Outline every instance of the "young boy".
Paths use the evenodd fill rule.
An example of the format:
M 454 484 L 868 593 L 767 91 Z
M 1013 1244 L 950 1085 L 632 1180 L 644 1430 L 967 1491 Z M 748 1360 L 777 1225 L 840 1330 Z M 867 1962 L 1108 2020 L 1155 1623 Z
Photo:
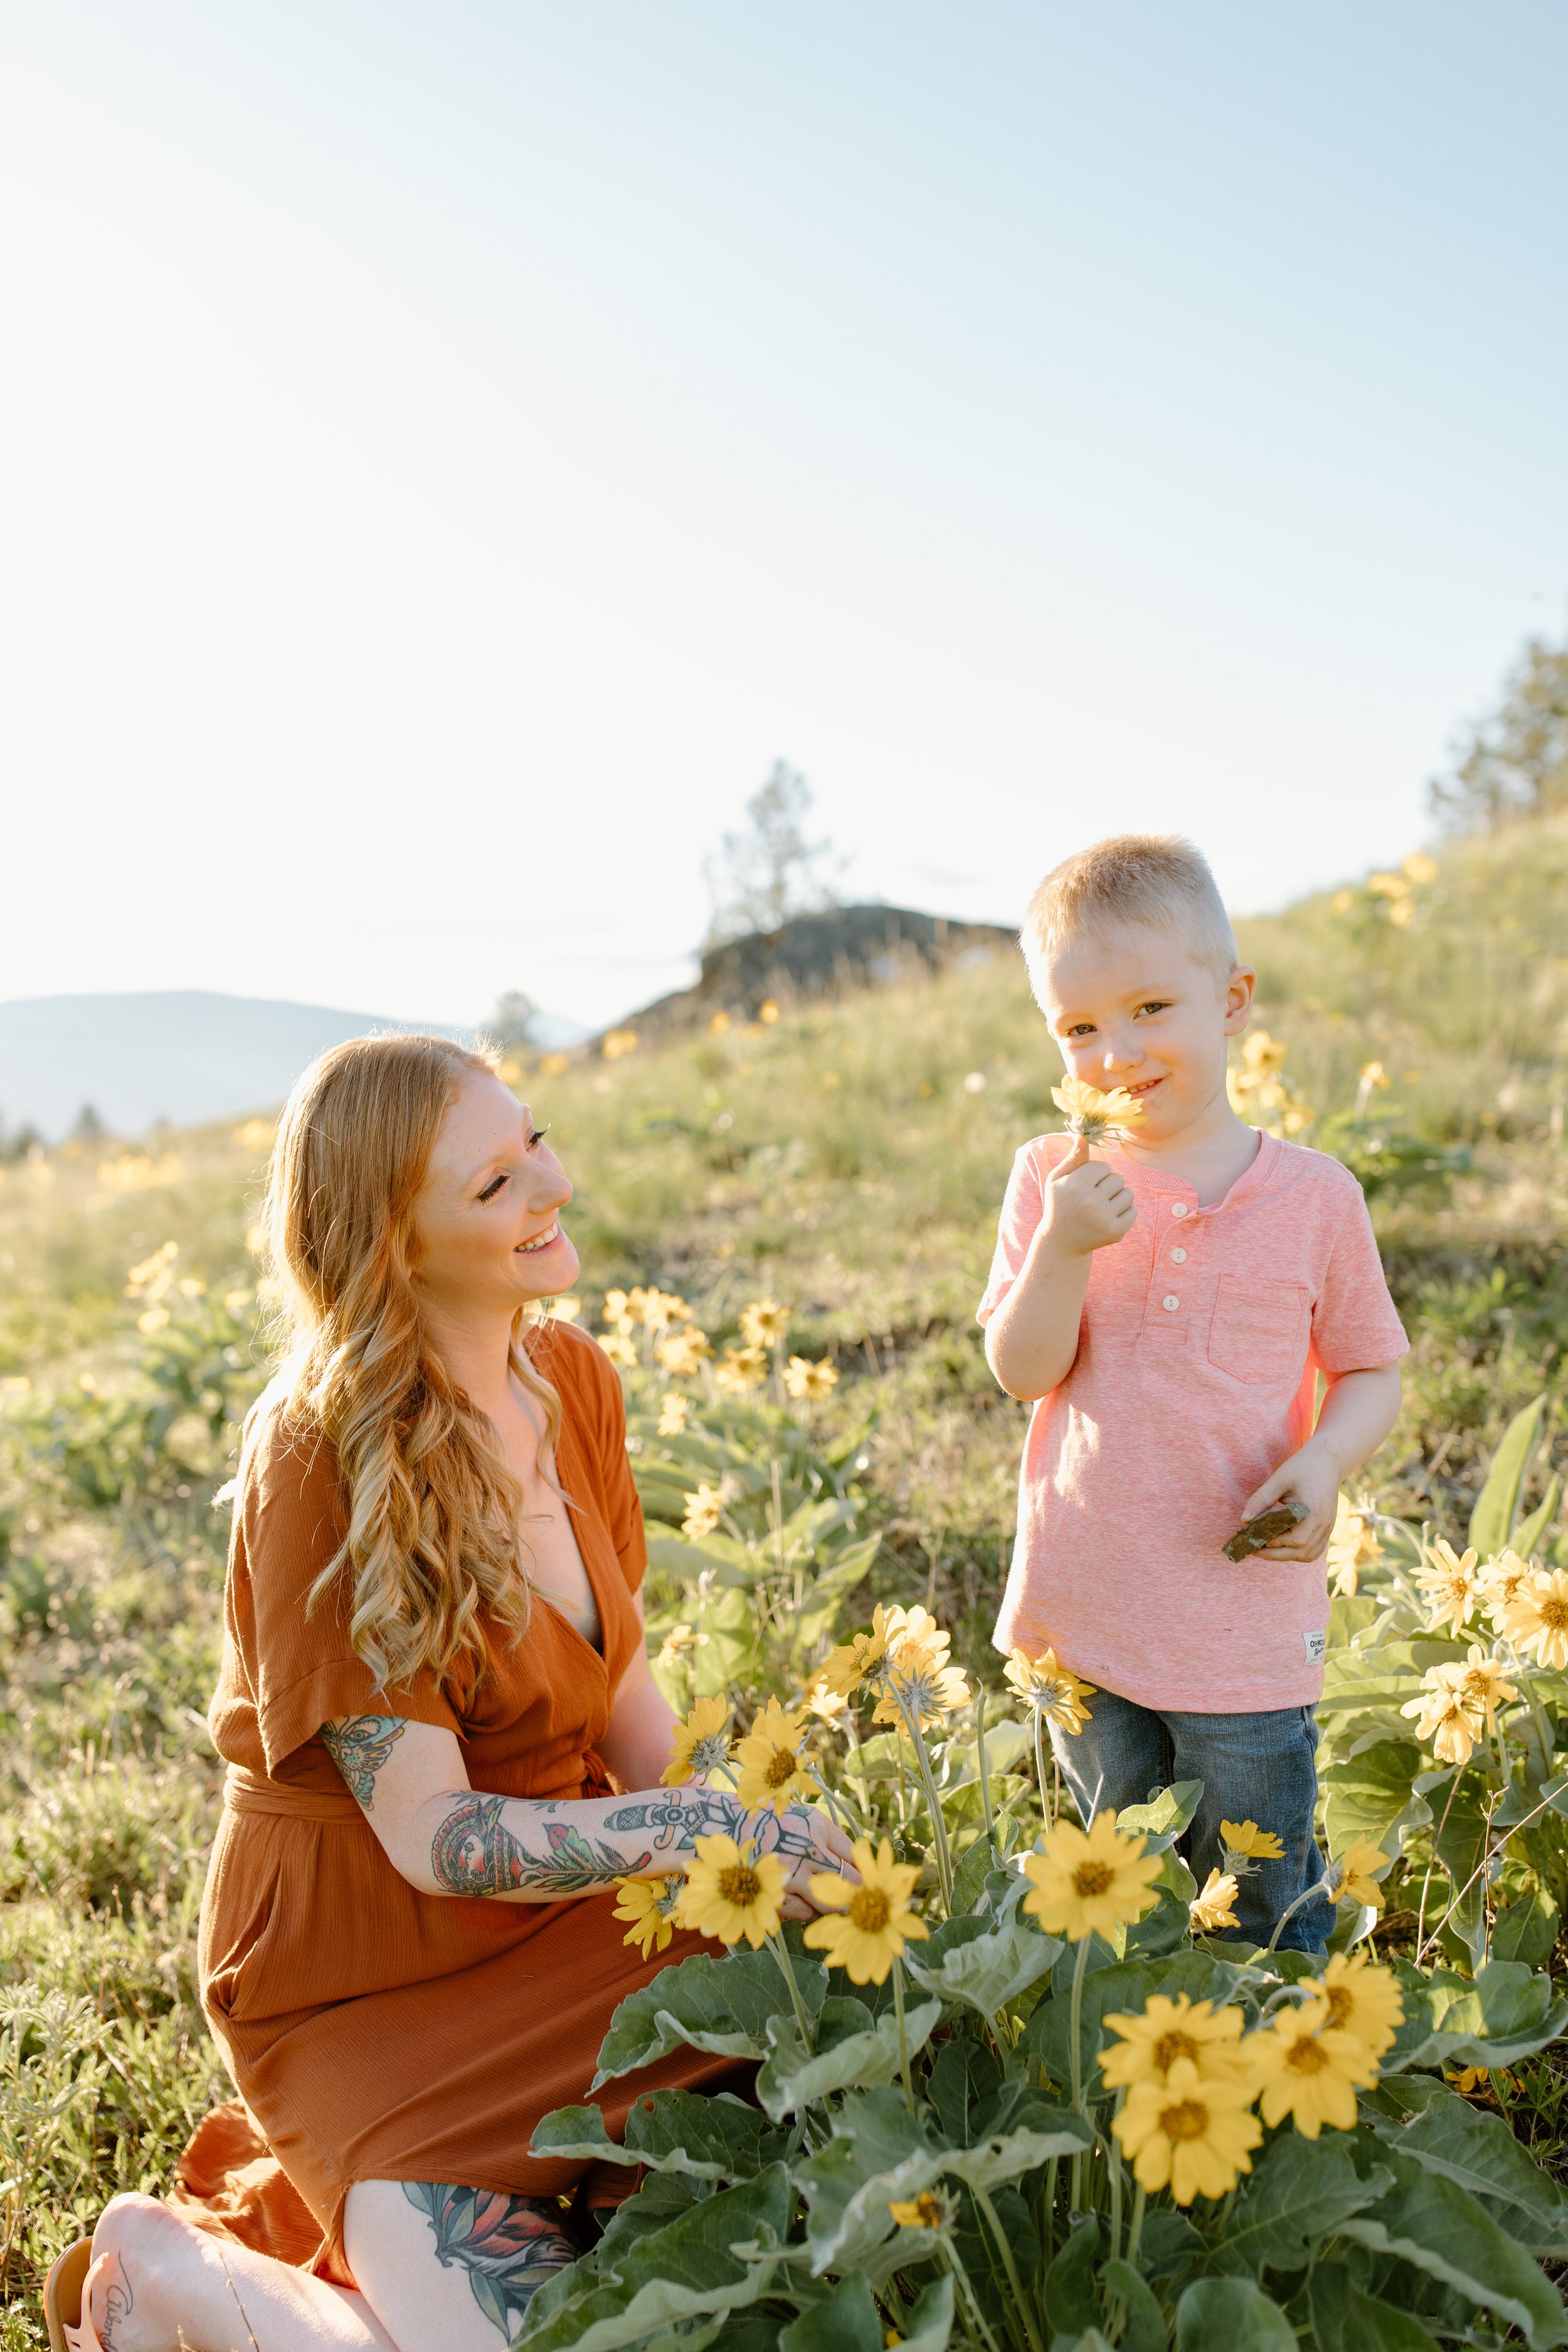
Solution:
M 1161 1783 L 1200 1779 L 1205 1792 L 1185 1843 L 1200 1883 L 1222 1860 L 1221 1821 L 1256 1822 L 1283 1847 L 1239 1883 L 1237 1934 L 1263 1944 L 1292 1901 L 1324 1874 L 1313 1832 L 1316 1726 L 1328 1618 L 1324 1556 L 1341 1484 L 1383 1442 L 1397 1417 L 1405 1336 L 1388 1296 L 1361 1189 L 1339 1161 L 1246 1126 L 1226 1097 L 1226 1041 L 1247 1026 L 1254 988 L 1205 860 L 1177 837 L 1129 835 L 1104 841 L 1056 867 L 1034 895 L 1022 936 L 1035 992 L 1071 1076 L 1104 1091 L 1125 1087 L 1138 1107 L 1117 1141 L 1089 1150 L 1064 1134 L 1037 1138 L 1019 1150 L 1006 1192 L 990 1280 L 978 1311 L 992 1370 L 1005 1391 L 1034 1405 L 1023 1458 L 1016 1545 L 994 1642 L 1034 1658 L 1046 1649 L 1099 1689 L 1081 1733 L 1051 1735 L 1080 1816 L 1143 1801 Z M 1245 1522 L 1287 1496 L 1306 1507 L 1295 1528 L 1239 1566 L 1222 1549 Z M 1332 1926 L 1331 1904 L 1320 1898 L 1293 1913 L 1280 1942 L 1316 1954 Z M 1328 1386 L 1314 1428 L 1318 1375 Z

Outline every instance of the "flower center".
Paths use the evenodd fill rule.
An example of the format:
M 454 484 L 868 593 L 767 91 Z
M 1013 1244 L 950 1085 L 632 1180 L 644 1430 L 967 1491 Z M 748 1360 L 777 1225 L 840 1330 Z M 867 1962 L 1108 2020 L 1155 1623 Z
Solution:
M 798 1766 L 798 1753 L 792 1749 L 777 1749 L 769 1760 L 763 1770 L 764 1784 L 771 1789 L 777 1790 L 787 1784 L 795 1775 Z
M 1081 1863 L 1073 1874 L 1073 1889 L 1081 1898 L 1103 1895 L 1110 1890 L 1113 1883 L 1113 1874 L 1109 1864 L 1100 1861 Z
M 886 1929 L 891 1916 L 891 1907 L 888 1895 L 883 1889 L 861 1885 L 852 1896 L 848 1907 L 848 1919 L 857 1929 L 868 1934 L 877 1934 Z
M 1179 2031 L 1172 2031 L 1161 2036 L 1153 2045 L 1154 2063 L 1163 2072 L 1167 2072 L 1178 2058 L 1186 2058 L 1196 2063 L 1199 2058 L 1199 2045 L 1191 2036 Z
M 1312 2035 L 1306 2035 L 1296 2039 L 1288 2052 L 1287 2064 L 1304 2074 L 1315 2074 L 1332 2064 L 1330 2056 Z
M 1161 2131 L 1172 2142 L 1192 2141 L 1202 2137 L 1208 2127 L 1209 2117 L 1206 2105 L 1197 2101 L 1186 2100 L 1163 2110 L 1159 2118 Z
M 1331 2028 L 1339 2028 L 1352 2012 L 1353 2003 L 1351 1994 L 1342 1986 L 1325 1988 L 1329 2011 L 1328 2022 Z
M 692 1748 L 689 1760 L 695 1771 L 707 1772 L 724 1762 L 727 1755 L 727 1739 L 723 1734 L 709 1736 L 697 1740 Z
M 1540 1603 L 1540 1615 L 1543 1626 L 1552 1632 L 1560 1633 L 1568 1629 L 1568 1603 L 1554 1597 L 1548 1597 Z
M 762 1881 L 756 1870 L 749 1864 L 742 1863 L 720 1871 L 718 1881 L 719 1891 L 722 1898 L 740 1908 L 748 1908 L 758 1901 L 763 1892 Z
M 940 2227 L 943 2218 L 941 2206 L 936 2197 L 930 2190 L 921 2193 L 915 2201 L 922 2225 L 932 2230 Z

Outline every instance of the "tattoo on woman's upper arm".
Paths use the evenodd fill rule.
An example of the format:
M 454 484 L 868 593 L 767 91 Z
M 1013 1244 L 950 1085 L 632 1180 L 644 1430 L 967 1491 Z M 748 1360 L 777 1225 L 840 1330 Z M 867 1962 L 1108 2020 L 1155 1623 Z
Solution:
M 405 1719 L 375 1714 L 331 1719 L 321 1724 L 320 1735 L 351 1793 L 367 1813 L 373 1811 L 375 1777 L 389 1760 L 394 1746 L 407 1727 Z

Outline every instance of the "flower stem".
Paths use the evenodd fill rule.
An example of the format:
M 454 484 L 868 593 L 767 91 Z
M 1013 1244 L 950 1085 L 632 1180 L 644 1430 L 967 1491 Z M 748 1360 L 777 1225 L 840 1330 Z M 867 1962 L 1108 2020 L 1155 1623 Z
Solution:
M 1424 1925 L 1426 1903 L 1441 1839 L 1457 1790 L 1466 1768 L 1462 1763 L 1456 1769 L 1436 1836 L 1432 1842 L 1431 1852 L 1424 1878 L 1418 1908 L 1417 1942 L 1417 1956 L 1424 1949 Z
M 1075 1964 L 1069 2011 L 1069 2049 L 1073 2107 L 1087 2119 L 1082 2074 L 1081 2036 L 1082 1990 L 1087 1969 L 1090 1937 L 1087 1932 L 1079 1940 Z M 1074 2153 L 1071 2164 L 1070 2196 L 1072 2211 L 1081 2210 L 1082 2153 Z
M 933 1826 L 936 1861 L 943 1904 L 944 1916 L 952 1916 L 953 1881 L 952 1867 L 940 1798 L 936 1789 L 934 1776 L 921 1728 L 918 1706 L 900 1706 L 916 1751 L 919 1769 Z
M 1037 1776 L 1039 1787 L 1042 1820 L 1043 1825 L 1049 1826 L 1052 1819 L 1051 1807 L 1047 1792 L 1046 1769 L 1044 1756 L 1044 1723 L 1043 1711 L 1037 1706 L 1034 1709 L 1033 1733 Z
M 912 2116 L 915 2110 L 908 2046 L 902 1966 L 901 1958 L 896 1953 L 892 1960 L 894 2000 L 899 2038 L 900 2072 L 907 2108 Z
M 1136 2266 L 1144 2219 L 1147 2191 L 1141 2183 L 1136 2186 L 1130 2222 L 1126 2259 L 1130 2266 Z
M 1310 1901 L 1320 1896 L 1332 1905 L 1333 1899 L 1329 1894 L 1324 1880 L 1315 1880 L 1286 1907 L 1278 1919 L 1266 1949 L 1271 1952 L 1275 1950 L 1284 1927 L 1293 1916 Z
M 995 2240 L 1011 2290 L 1032 2352 L 1044 2352 L 1044 2344 L 1033 2314 L 1026 2302 L 1013 2252 L 989 2194 L 984 2189 L 973 2185 L 972 2192 Z
M 965 2266 L 951 2238 L 943 2241 L 948 2260 L 966 2304 L 972 2321 L 990 2352 L 1000 2352 L 995 2337 L 982 2312 Z
M 769 1939 L 787 1985 L 803 2044 L 808 2055 L 814 2054 L 814 2041 L 781 1922 L 778 1929 Z
M 977 1764 L 982 1795 L 985 1833 L 988 1844 L 994 1857 L 995 1853 L 994 1827 L 984 1737 L 985 1690 L 976 1680 L 976 1733 Z

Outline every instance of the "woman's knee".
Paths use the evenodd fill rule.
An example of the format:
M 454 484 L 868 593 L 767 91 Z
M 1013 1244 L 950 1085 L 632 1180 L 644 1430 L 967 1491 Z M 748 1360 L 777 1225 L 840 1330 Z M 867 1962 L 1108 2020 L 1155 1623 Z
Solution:
M 192 2224 L 156 2199 L 136 2192 L 117 2194 L 104 2209 L 93 2235 L 94 2256 L 109 2253 L 138 2256 L 148 2262 L 188 2249 L 200 2234 Z

